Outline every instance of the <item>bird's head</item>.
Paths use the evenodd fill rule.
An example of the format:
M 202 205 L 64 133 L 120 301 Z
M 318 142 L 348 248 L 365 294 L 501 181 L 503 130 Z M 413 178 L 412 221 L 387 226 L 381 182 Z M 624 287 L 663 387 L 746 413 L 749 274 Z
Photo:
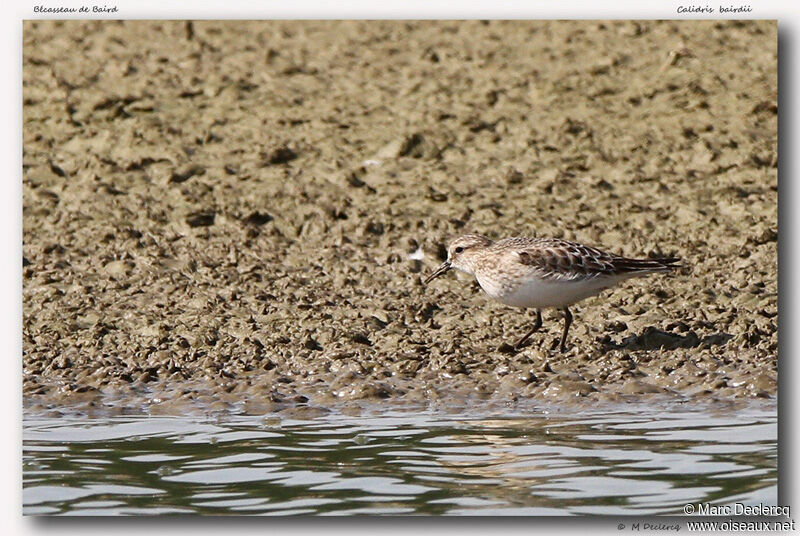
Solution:
M 492 241 L 485 237 L 478 235 L 463 235 L 453 240 L 449 245 L 447 249 L 448 254 L 447 259 L 440 267 L 424 280 L 425 284 L 444 274 L 451 269 L 456 269 L 470 274 L 474 273 L 473 264 L 476 257 L 475 253 L 491 245 Z

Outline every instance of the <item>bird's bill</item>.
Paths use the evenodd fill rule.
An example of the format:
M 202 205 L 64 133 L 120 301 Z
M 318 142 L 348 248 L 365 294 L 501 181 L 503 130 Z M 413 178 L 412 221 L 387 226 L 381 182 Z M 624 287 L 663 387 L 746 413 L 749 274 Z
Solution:
M 427 284 L 434 279 L 444 274 L 451 269 L 451 263 L 448 261 L 446 261 L 441 265 L 430 275 L 424 280 L 424 284 Z

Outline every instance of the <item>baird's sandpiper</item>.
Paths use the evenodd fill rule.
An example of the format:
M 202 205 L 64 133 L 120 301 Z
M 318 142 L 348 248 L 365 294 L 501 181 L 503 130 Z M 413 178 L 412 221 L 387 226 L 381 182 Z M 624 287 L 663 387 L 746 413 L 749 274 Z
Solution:
M 507 238 L 496 242 L 480 235 L 464 235 L 452 241 L 448 248 L 447 260 L 425 280 L 425 285 L 453 268 L 474 276 L 482 288 L 491 298 L 508 305 L 521 308 L 535 308 L 536 320 L 532 329 L 514 344 L 517 350 L 542 326 L 541 308 L 557 308 L 563 311 L 565 323 L 559 347 L 562 352 L 566 351 L 566 339 L 572 320 L 569 306 L 627 279 L 655 272 L 665 272 L 677 267 L 678 258 L 670 257 L 639 259 L 628 258 L 570 241 L 553 238 Z

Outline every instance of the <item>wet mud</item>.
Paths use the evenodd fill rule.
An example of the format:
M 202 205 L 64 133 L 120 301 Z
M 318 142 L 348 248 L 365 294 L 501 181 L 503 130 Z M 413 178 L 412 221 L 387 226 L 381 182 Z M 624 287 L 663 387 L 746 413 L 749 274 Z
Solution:
M 192 405 L 259 412 L 286 406 L 314 412 L 338 403 L 386 400 L 414 404 L 446 403 L 450 399 L 624 400 L 666 396 L 724 399 L 777 396 L 777 24 L 773 21 L 470 21 L 464 22 L 26 21 L 23 40 L 23 393 L 28 407 L 127 405 L 145 404 L 154 412 L 182 411 Z M 555 312 L 545 312 L 543 329 L 518 353 L 507 347 L 531 326 L 535 315 L 492 302 L 469 277 L 449 274 L 424 287 L 421 282 L 442 260 L 447 239 L 468 231 L 495 237 L 560 236 L 629 256 L 675 255 L 684 263 L 676 273 L 633 280 L 575 306 L 568 353 L 554 351 L 563 324 Z

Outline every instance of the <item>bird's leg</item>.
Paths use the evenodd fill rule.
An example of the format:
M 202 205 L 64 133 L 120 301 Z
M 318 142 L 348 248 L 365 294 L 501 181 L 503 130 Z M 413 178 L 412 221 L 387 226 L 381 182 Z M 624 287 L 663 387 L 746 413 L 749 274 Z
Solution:
M 534 325 L 532 329 L 514 344 L 514 349 L 519 349 L 528 339 L 534 333 L 541 328 L 542 324 L 542 320 L 541 311 L 538 309 L 536 309 L 536 320 Z
M 567 351 L 566 345 L 566 341 L 568 332 L 573 318 L 571 313 L 567 307 L 563 307 L 564 319 L 564 328 L 560 343 L 559 349 L 563 353 Z

